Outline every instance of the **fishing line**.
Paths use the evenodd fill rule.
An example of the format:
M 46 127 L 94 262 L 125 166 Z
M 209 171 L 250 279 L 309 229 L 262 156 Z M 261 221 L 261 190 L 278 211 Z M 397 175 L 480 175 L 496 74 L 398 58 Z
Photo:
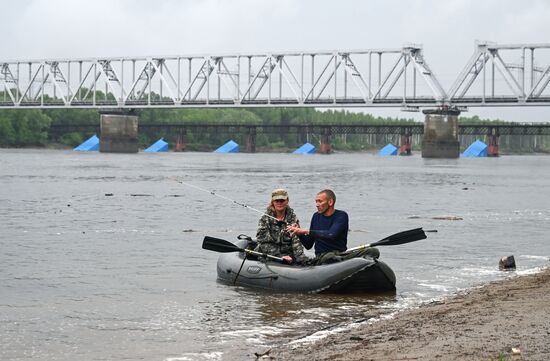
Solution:
M 182 184 L 209 194 L 227 201 L 253 211 L 260 214 L 270 218 L 278 222 L 283 222 L 285 221 L 280 221 L 276 218 L 266 213 L 252 207 L 248 205 L 219 194 L 213 191 L 205 189 L 195 185 L 182 181 L 176 179 L 176 181 Z M 424 232 L 437 232 L 437 230 L 428 230 Z M 321 244 L 325 242 L 321 239 L 317 239 L 317 241 L 321 241 Z
M 260 214 L 268 217 L 275 220 L 275 221 L 280 222 L 277 218 L 270 215 L 266 213 L 252 207 L 248 205 L 229 198 L 227 197 L 214 192 L 189 183 L 184 182 L 176 179 L 176 181 L 180 183 L 189 187 L 194 188 L 203 192 L 207 193 L 235 204 L 251 210 Z

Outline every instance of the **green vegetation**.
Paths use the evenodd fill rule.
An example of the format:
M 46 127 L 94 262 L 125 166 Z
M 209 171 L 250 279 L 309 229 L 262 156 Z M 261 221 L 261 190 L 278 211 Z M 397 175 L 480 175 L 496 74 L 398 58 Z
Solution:
M 490 361 L 506 361 L 510 359 L 505 355 L 501 354 L 495 359 L 491 358 Z
M 147 109 L 138 111 L 141 124 L 181 123 L 186 124 L 225 123 L 259 125 L 337 124 L 415 124 L 413 119 L 375 117 L 370 114 L 331 110 L 321 111 L 310 108 L 195 108 L 191 109 Z M 52 144 L 60 144 L 70 147 L 76 146 L 94 134 L 99 133 L 99 112 L 94 109 L 30 109 L 14 110 L 0 109 L 0 147 L 13 147 L 46 146 Z M 339 151 L 359 151 L 378 148 L 388 143 L 399 144 L 400 135 L 354 134 L 332 134 L 331 139 L 332 149 Z M 308 134 L 289 134 L 282 131 L 276 134 L 258 132 L 256 136 L 256 147 L 258 151 L 281 150 L 293 149 L 307 142 L 319 144 L 321 135 L 312 133 Z M 240 134 L 225 132 L 207 132 L 190 128 L 185 135 L 185 141 L 188 150 L 211 150 L 231 139 L 240 144 L 246 144 L 248 134 Z M 550 152 L 550 136 L 501 136 L 499 140 L 500 152 L 507 153 Z M 177 142 L 178 133 L 144 128 L 140 129 L 139 138 L 140 146 L 145 147 L 162 137 L 173 146 Z M 460 124 L 492 123 L 497 124 L 507 124 L 503 121 L 474 118 L 460 117 Z M 461 136 L 460 144 L 469 145 L 478 138 L 487 143 L 486 136 Z M 420 150 L 421 136 L 414 135 L 412 141 L 413 149 Z M 112 94 L 105 95 L 99 91 L 95 94 L 97 100 L 111 100 Z M 61 134 L 54 132 L 52 126 L 66 126 Z M 86 99 L 91 100 L 94 92 L 88 92 Z M 5 95 L 0 92 L 0 99 Z
M 498 142 L 500 155 L 508 153 L 513 154 L 521 154 L 537 152 L 542 153 L 550 153 L 550 136 L 540 135 L 533 136 L 519 135 L 500 135 Z M 487 124 L 503 125 L 510 124 L 517 124 L 517 123 L 500 120 L 481 119 L 477 116 L 471 117 L 459 117 L 459 124 L 464 125 Z M 459 140 L 463 150 L 477 139 L 479 139 L 487 144 L 489 144 L 488 136 L 472 135 L 460 135 Z
M 237 124 L 264 125 L 326 124 L 375 124 L 415 123 L 410 119 L 378 118 L 369 114 L 330 110 L 320 111 L 309 108 L 274 108 L 230 109 L 194 108 L 192 109 L 148 109 L 139 111 L 140 123 L 145 124 L 179 123 L 184 124 L 226 123 Z M 43 110 L 0 110 L 0 147 L 44 146 L 50 143 L 56 143 L 72 147 L 76 146 L 95 133 L 99 133 L 99 111 L 92 109 L 47 109 Z M 375 148 L 380 144 L 397 143 L 399 136 L 350 134 L 346 135 L 332 135 L 331 144 L 334 150 L 353 151 Z M 320 134 L 281 134 L 270 134 L 258 133 L 256 139 L 257 150 L 273 150 L 292 149 L 306 142 L 319 143 Z M 241 144 L 246 144 L 246 134 L 204 132 L 199 130 L 188 130 L 185 136 L 185 141 L 189 150 L 210 150 L 231 139 Z M 140 129 L 139 140 L 140 144 L 143 148 L 162 137 L 171 144 L 176 144 L 178 133 L 145 129 Z M 50 131 L 51 125 L 58 126 L 69 126 L 63 134 L 56 134 Z M 22 117 L 34 121 L 33 128 L 29 122 L 21 121 Z M 28 132 L 33 136 L 23 136 Z
M 48 141 L 48 131 L 52 119 L 39 110 L 2 110 L 0 113 L 0 146 L 10 146 L 14 147 L 27 146 L 44 146 Z

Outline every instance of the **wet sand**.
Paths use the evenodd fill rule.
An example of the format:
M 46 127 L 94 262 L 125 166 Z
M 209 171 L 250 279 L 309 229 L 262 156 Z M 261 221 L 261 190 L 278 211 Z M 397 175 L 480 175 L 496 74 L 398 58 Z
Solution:
M 523 360 L 546 361 L 550 360 L 550 267 L 537 274 L 510 278 L 473 289 L 444 300 L 401 312 L 391 319 L 382 320 L 372 323 L 364 322 L 349 330 L 332 334 L 314 342 L 304 343 L 296 342 L 271 350 L 268 356 L 261 359 L 290 360 L 362 360 L 390 361 L 407 360 L 436 360 L 440 361 L 455 360 Z

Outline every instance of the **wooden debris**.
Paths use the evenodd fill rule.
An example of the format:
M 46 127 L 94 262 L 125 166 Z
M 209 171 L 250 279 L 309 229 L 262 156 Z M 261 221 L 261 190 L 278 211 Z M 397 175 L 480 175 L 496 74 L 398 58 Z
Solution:
M 271 349 L 268 349 L 268 350 L 262 353 L 258 353 L 256 352 L 253 354 L 257 357 L 255 358 L 260 358 L 266 356 L 268 356 L 271 351 Z
M 435 216 L 431 218 L 435 220 L 463 220 L 463 218 L 458 216 Z

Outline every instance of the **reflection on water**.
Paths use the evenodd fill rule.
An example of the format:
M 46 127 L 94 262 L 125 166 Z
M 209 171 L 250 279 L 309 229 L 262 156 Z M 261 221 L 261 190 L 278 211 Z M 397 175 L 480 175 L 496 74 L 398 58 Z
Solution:
M 0 150 L 0 225 L 4 235 L 0 241 L 0 360 L 48 359 L 67 360 L 127 359 L 168 360 L 241 360 L 274 345 L 322 335 L 319 331 L 329 332 L 488 281 L 526 272 L 548 264 L 550 248 L 546 235 L 550 232 L 550 157 L 504 157 L 492 159 L 423 160 L 419 156 L 382 158 L 367 154 L 339 154 L 305 157 L 286 154 L 239 154 L 179 153 L 126 155 L 39 150 Z M 391 234 L 416 227 L 439 230 L 428 234 L 428 239 L 400 246 L 380 247 L 381 257 L 397 274 L 397 293 L 380 295 L 280 294 L 234 287 L 216 282 L 217 253 L 200 249 L 204 235 L 235 241 L 238 234 L 254 235 L 259 213 L 181 184 L 179 179 L 263 211 L 272 189 L 284 186 L 289 192 L 291 205 L 305 226 L 315 210 L 314 198 L 316 191 L 330 186 L 338 196 L 337 206 L 350 214 L 349 247 L 375 242 Z M 498 270 L 499 257 L 514 254 L 518 268 L 516 273 L 503 273 Z M 458 220 L 435 219 L 440 216 L 456 216 Z
M 352 295 L 277 293 L 266 291 L 254 291 L 240 287 L 233 287 L 240 301 L 236 303 L 226 300 L 223 305 L 217 303 L 209 304 L 207 317 L 203 318 L 204 323 L 213 327 L 213 333 L 217 334 L 224 342 L 235 343 L 243 342 L 254 348 L 260 349 L 277 343 L 304 340 L 320 331 L 329 332 L 351 324 L 375 319 L 395 309 L 397 300 L 395 292 L 375 294 Z M 238 358 L 244 350 L 236 349 L 225 351 L 225 356 Z M 235 317 L 232 313 L 238 313 L 243 322 L 239 325 L 233 324 Z
M 239 289 L 239 295 L 253 301 L 257 304 L 259 315 L 267 322 L 280 322 L 284 323 L 303 318 L 307 320 L 317 319 L 321 323 L 336 322 L 336 323 L 348 320 L 348 317 L 356 317 L 358 309 L 365 310 L 396 301 L 396 296 L 394 292 L 379 294 L 359 294 L 351 295 L 329 294 L 306 294 L 262 292 Z

